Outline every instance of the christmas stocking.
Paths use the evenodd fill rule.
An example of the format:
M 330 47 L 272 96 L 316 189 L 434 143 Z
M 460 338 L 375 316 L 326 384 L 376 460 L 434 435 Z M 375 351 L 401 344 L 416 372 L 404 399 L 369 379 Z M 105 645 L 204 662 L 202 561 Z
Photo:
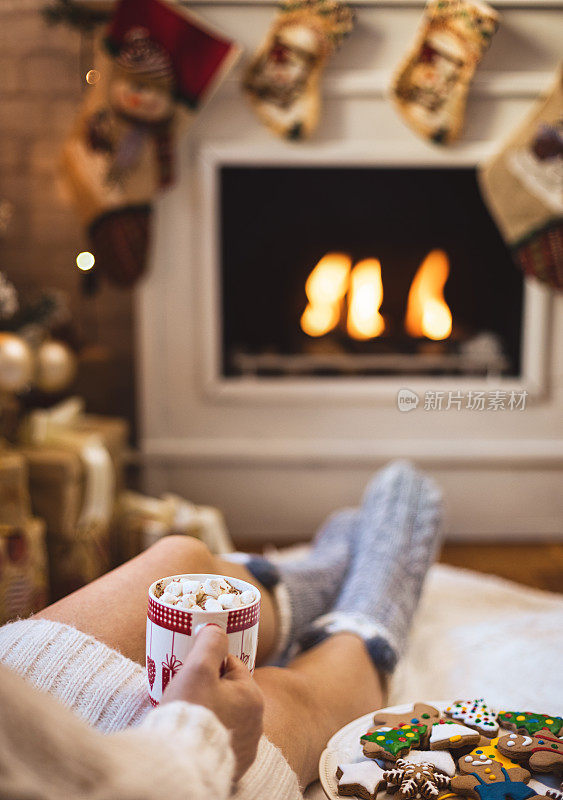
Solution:
M 430 0 L 426 8 L 425 16 L 413 48 L 399 69 L 391 89 L 393 101 L 406 122 L 421 135 L 437 143 L 449 143 L 457 138 L 462 130 L 466 101 L 469 85 L 479 61 L 489 45 L 498 24 L 498 16 L 494 10 L 480 0 Z
M 498 154 L 480 168 L 479 179 L 484 198 L 518 264 L 526 274 L 531 275 L 559 290 L 563 289 L 563 64 L 559 69 L 553 86 L 547 96 L 538 102 L 525 120 L 510 137 Z
M 190 14 L 171 7 L 160 0 L 120 0 L 105 35 L 104 46 L 99 47 L 98 69 L 99 81 L 88 87 L 85 104 L 63 149 L 63 167 L 67 183 L 81 219 L 88 229 L 97 265 L 113 283 L 131 285 L 144 270 L 149 239 L 151 202 L 156 192 L 172 184 L 175 177 L 174 155 L 178 136 L 186 129 L 195 113 L 238 57 L 238 48 Z
M 293 140 L 307 137 L 317 125 L 320 107 L 319 83 L 326 61 L 345 36 L 351 32 L 353 24 L 353 14 L 346 4 L 337 0 L 286 0 L 265 41 L 256 54 L 248 68 L 243 83 L 243 87 L 259 117 L 277 134 Z

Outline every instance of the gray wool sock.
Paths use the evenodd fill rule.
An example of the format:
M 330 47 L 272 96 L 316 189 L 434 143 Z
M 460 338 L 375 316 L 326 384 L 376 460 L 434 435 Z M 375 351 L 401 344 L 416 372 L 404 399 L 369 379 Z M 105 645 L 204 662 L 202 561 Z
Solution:
M 242 563 L 259 582 L 273 593 L 278 611 L 279 629 L 277 655 L 284 653 L 308 628 L 315 619 L 328 611 L 336 600 L 349 565 L 352 548 L 352 538 L 357 519 L 357 509 L 345 509 L 330 515 L 316 536 L 310 551 L 305 558 L 285 562 L 275 563 L 264 557 L 240 554 L 230 554 L 224 558 Z
M 388 674 L 392 672 L 405 646 L 413 614 L 417 606 L 425 576 L 435 557 L 441 526 L 441 492 L 433 481 L 415 470 L 408 462 L 396 461 L 379 471 L 367 488 L 358 516 L 357 529 L 353 542 L 353 553 L 348 573 L 333 609 L 318 619 L 300 639 L 300 648 L 305 650 L 337 632 L 352 632 L 363 638 L 374 664 Z

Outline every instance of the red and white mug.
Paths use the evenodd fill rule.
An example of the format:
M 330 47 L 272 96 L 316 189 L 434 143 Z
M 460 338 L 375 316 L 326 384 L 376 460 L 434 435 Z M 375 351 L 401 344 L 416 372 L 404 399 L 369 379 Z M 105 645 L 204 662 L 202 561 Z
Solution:
M 209 611 L 197 607 L 186 610 L 163 603 L 154 593 L 156 585 L 167 578 L 160 578 L 149 587 L 148 596 L 146 647 L 146 666 L 150 701 L 154 706 L 158 705 L 169 681 L 183 664 L 192 647 L 196 635 L 200 628 L 207 624 L 217 624 L 227 632 L 229 653 L 241 659 L 252 673 L 255 667 L 261 599 L 259 590 L 255 586 L 237 578 L 212 574 L 182 574 L 166 577 L 204 582 L 208 578 L 225 579 L 241 591 L 251 590 L 256 598 L 251 604 L 231 610 Z

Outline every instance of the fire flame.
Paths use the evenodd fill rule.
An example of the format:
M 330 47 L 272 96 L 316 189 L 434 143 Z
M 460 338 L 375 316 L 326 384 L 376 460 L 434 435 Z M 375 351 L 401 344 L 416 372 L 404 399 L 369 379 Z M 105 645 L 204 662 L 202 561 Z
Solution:
M 413 337 L 425 336 L 433 340 L 443 340 L 450 336 L 452 328 L 452 315 L 443 295 L 443 290 L 449 274 L 449 262 L 447 254 L 441 250 L 433 250 L 426 257 L 418 269 L 409 291 L 405 321 L 405 328 L 408 334 Z
M 301 327 L 306 334 L 313 337 L 318 337 L 326 334 L 336 326 L 340 318 L 341 304 L 348 287 L 349 275 L 352 261 L 348 255 L 341 253 L 327 253 L 317 264 L 308 277 L 305 287 L 306 294 L 309 302 L 301 318 Z
M 348 307 L 347 330 L 351 337 L 360 340 L 365 340 L 379 336 L 385 330 L 385 322 L 379 311 L 383 298 L 383 288 L 380 262 L 376 259 L 366 259 L 357 263 L 351 274 L 348 298 Z

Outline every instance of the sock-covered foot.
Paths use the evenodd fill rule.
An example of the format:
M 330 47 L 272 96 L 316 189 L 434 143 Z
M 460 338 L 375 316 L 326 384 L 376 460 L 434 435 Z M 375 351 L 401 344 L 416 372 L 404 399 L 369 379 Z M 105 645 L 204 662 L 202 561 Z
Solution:
M 363 639 L 376 667 L 388 674 L 393 670 L 404 648 L 414 612 L 418 603 L 424 579 L 436 553 L 441 525 L 441 492 L 432 480 L 422 475 L 406 462 L 394 462 L 378 473 L 367 489 L 357 520 L 357 531 L 353 541 L 354 550 L 348 573 L 333 609 L 315 622 L 301 638 L 300 645 L 305 650 L 337 632 L 355 632 Z
M 240 554 L 229 554 L 223 558 L 241 562 L 259 582 L 273 593 L 278 613 L 279 623 L 278 640 L 276 650 L 278 654 L 282 653 L 297 639 L 302 635 L 316 618 L 326 613 L 333 605 L 338 595 L 350 562 L 353 532 L 357 521 L 357 509 L 345 509 L 330 516 L 318 533 L 306 558 L 287 562 L 274 563 L 265 557 Z

